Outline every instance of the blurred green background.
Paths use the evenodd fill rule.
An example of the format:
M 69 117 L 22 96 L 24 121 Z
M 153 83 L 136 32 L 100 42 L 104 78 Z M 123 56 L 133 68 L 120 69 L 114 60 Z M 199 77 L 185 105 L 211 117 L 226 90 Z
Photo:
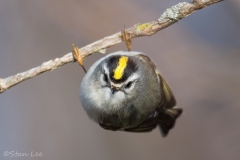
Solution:
M 176 97 L 178 106 L 184 109 L 184 113 L 178 120 L 175 127 L 166 139 L 161 137 L 158 129 L 148 133 L 136 133 L 114 132 L 105 130 L 88 118 L 81 105 L 78 96 L 78 89 L 84 73 L 77 63 L 68 64 L 54 71 L 45 73 L 19 84 L 0 95 L 0 160 L 14 159 L 23 160 L 33 159 L 29 157 L 7 157 L 3 155 L 5 151 L 16 151 L 22 153 L 41 152 L 45 155 L 36 159 L 45 160 L 64 160 L 69 159 L 128 160 L 132 159 L 143 160 L 171 160 L 175 159 L 182 160 L 240 160 L 240 20 L 240 0 L 233 0 L 219 3 L 201 10 L 152 36 L 133 39 L 133 50 L 144 52 L 154 61 L 170 85 Z M 128 28 L 135 24 L 157 20 L 165 10 L 182 1 L 174 0 L 165 1 L 161 0 L 121 0 L 106 0 L 102 1 L 96 0 L 81 1 L 77 0 L 43 0 L 39 1 L 27 0 L 0 0 L 0 77 L 4 78 L 40 65 L 44 62 L 62 56 L 71 51 L 71 43 L 81 47 L 122 30 L 124 25 Z M 87 69 L 98 59 L 104 55 L 96 53 L 86 59 L 85 64 Z M 107 53 L 127 49 L 123 43 L 107 49 Z

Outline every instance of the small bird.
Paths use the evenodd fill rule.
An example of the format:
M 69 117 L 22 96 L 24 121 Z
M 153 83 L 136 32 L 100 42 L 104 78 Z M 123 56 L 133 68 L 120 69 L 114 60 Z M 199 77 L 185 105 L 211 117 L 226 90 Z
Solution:
M 91 119 L 99 124 L 102 128 L 114 131 L 118 130 L 132 132 L 148 132 L 159 126 L 163 137 L 167 136 L 169 130 L 173 128 L 176 120 L 182 113 L 182 109 L 174 107 L 176 105 L 176 101 L 172 92 L 169 86 L 154 64 L 148 56 L 140 52 L 128 51 L 117 51 L 119 52 L 112 53 L 100 59 L 94 63 L 84 77 L 80 86 L 80 98 L 83 108 Z

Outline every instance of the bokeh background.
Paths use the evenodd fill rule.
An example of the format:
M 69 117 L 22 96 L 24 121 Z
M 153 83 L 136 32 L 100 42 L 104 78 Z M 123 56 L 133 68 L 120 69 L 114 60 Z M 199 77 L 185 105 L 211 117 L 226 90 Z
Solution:
M 0 95 L 0 160 L 6 160 L 10 159 L 25 160 L 33 159 L 33 157 L 14 157 L 4 156 L 4 151 L 12 151 L 20 153 L 42 152 L 44 156 L 36 158 L 43 160 L 61 160 L 72 159 L 89 160 L 93 159 L 104 160 L 128 160 L 132 159 L 143 160 L 175 160 L 240 160 L 240 154 L 240 4 L 240 0 L 233 0 L 219 3 L 201 10 L 152 36 L 133 39 L 133 50 L 144 52 L 153 59 L 159 69 L 169 83 L 176 97 L 178 106 L 184 109 L 184 113 L 178 120 L 176 125 L 167 138 L 162 138 L 157 129 L 149 133 L 139 133 L 112 132 L 103 129 L 89 119 L 81 106 L 78 96 L 78 89 L 84 73 L 77 63 L 68 64 L 54 71 L 45 73 L 17 85 Z M 39 1 L 25 0 L 0 0 L 0 77 L 4 78 L 37 66 L 48 60 L 63 56 L 71 51 L 71 43 L 81 47 L 122 30 L 124 25 L 130 27 L 138 23 L 147 22 L 158 19 L 164 10 L 182 1 L 176 0 L 120 0 L 90 0 L 86 1 L 74 0 L 43 0 Z M 86 59 L 85 65 L 88 69 L 102 54 L 96 53 Z M 107 49 L 107 53 L 127 49 L 123 43 Z

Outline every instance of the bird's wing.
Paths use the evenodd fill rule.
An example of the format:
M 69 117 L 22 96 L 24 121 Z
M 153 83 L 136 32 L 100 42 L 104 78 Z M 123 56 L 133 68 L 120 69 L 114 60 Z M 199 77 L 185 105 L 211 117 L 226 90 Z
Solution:
M 119 127 L 116 127 L 110 124 L 104 123 L 100 121 L 99 120 L 99 125 L 103 128 L 107 130 L 109 130 L 116 131 L 120 129 Z
M 159 110 L 155 111 L 150 117 L 138 126 L 134 128 L 123 129 L 124 131 L 135 132 L 148 132 L 156 128 L 157 124 L 159 124 L 162 130 L 162 135 L 165 137 L 168 133 L 169 130 L 174 126 L 176 118 L 182 113 L 182 109 L 176 108 L 172 108 L 176 105 L 176 101 L 174 96 L 168 84 L 159 71 L 156 70 L 156 74 L 158 75 L 159 81 L 161 88 L 161 95 L 162 95 L 161 99 L 162 99 L 160 104 L 159 106 Z M 154 66 L 152 67 L 155 67 L 156 66 L 152 63 Z
M 158 77 L 161 89 L 160 89 L 162 93 L 161 92 L 162 98 L 162 102 L 161 100 L 160 108 L 172 108 L 176 105 L 176 101 L 174 96 L 168 84 L 161 74 L 156 68 L 155 64 L 153 63 L 149 57 L 143 54 L 137 54 L 139 55 L 134 55 L 139 58 L 142 62 L 150 64 L 151 67 L 155 70 Z
M 148 132 L 152 131 L 155 127 L 156 128 L 158 121 L 158 112 L 154 112 L 149 118 L 136 127 L 132 128 L 128 128 L 120 129 L 121 130 L 131 132 Z
M 105 123 L 101 121 L 99 121 L 99 125 L 103 128 L 107 130 L 117 131 L 118 130 L 132 132 L 148 132 L 152 130 L 157 126 L 158 118 L 158 112 L 154 112 L 149 118 L 136 127 L 132 128 L 125 128 L 117 127 L 107 123 Z
M 160 80 L 160 83 L 162 94 L 161 93 L 162 97 L 161 96 L 162 100 L 160 106 L 160 108 L 172 108 L 176 105 L 176 101 L 174 96 L 168 84 L 159 71 L 157 71 L 158 76 Z

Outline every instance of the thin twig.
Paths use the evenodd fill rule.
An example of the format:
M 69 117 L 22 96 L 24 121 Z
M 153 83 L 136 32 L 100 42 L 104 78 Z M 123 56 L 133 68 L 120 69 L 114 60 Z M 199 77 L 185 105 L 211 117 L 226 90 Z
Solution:
M 210 5 L 223 1 L 224 0 L 193 0 L 192 3 L 183 2 L 169 8 L 163 13 L 157 21 L 153 21 L 148 23 L 137 24 L 130 28 L 126 29 L 126 31 L 132 38 L 144 36 L 149 36 L 175 23 L 193 13 L 198 10 Z M 33 77 L 47 71 L 53 70 L 57 68 L 70 62 L 74 62 L 74 58 L 71 52 L 62 57 L 54 59 L 44 63 L 38 67 L 29 70 L 4 79 L 0 79 L 0 93 L 1 93 L 13 86 L 17 84 Z M 83 59 L 95 52 L 100 52 L 105 49 L 122 42 L 123 41 L 121 32 L 112 35 L 104 38 L 100 40 L 79 49 Z

